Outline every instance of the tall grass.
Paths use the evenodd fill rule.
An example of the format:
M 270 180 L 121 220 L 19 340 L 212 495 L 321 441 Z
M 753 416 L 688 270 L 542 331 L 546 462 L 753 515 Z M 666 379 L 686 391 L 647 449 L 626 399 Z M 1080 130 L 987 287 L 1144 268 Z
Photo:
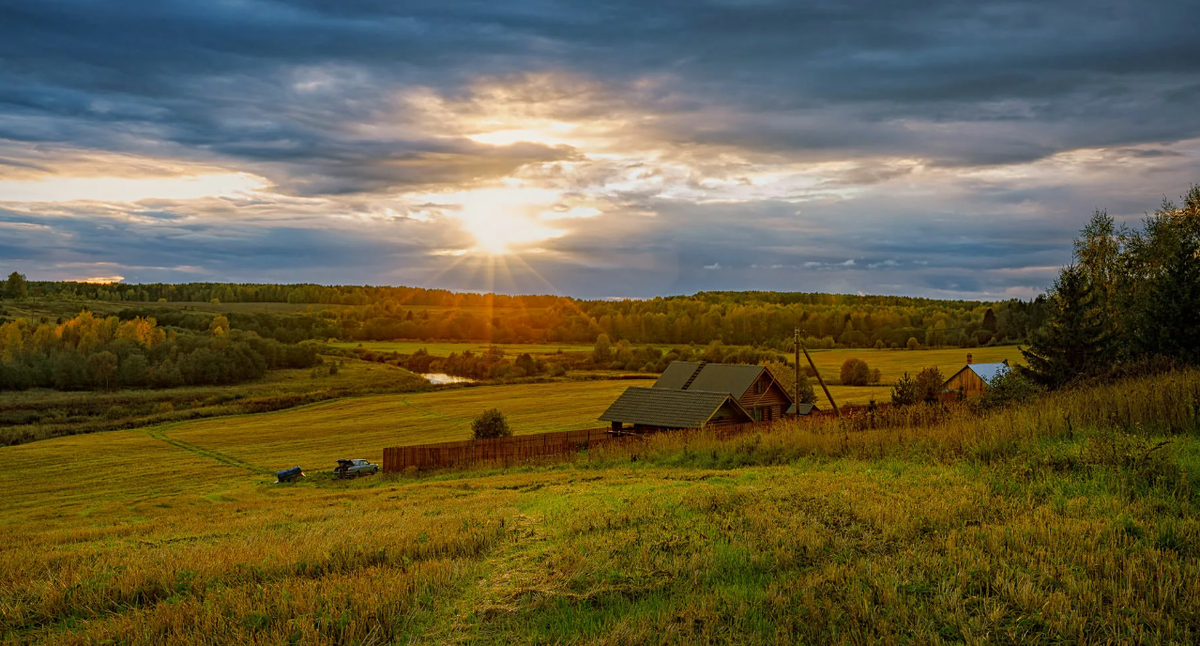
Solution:
M 1185 370 L 1096 387 L 1057 392 L 1021 405 L 985 411 L 965 404 L 929 405 L 889 409 L 848 419 L 822 417 L 780 421 L 748 434 L 732 434 L 722 429 L 712 429 L 645 435 L 640 442 L 603 445 L 593 448 L 588 461 L 602 467 L 616 460 L 641 460 L 659 464 L 722 467 L 781 464 L 812 457 L 866 459 L 896 457 L 921 461 L 950 462 L 964 459 L 984 464 L 1003 460 L 1040 441 L 1072 437 L 1075 433 L 1100 434 L 1115 432 L 1144 438 L 1194 433 L 1200 430 L 1200 370 Z
M 415 504 L 405 504 L 361 492 L 333 497 L 311 489 L 297 489 L 272 499 L 235 503 L 237 509 L 220 512 L 218 525 L 211 523 L 212 515 L 162 512 L 145 526 L 90 527 L 69 521 L 42 528 L 11 526 L 1 533 L 6 542 L 0 556 L 0 634 L 10 640 L 64 644 L 106 643 L 359 643 L 372 639 L 382 644 L 411 629 L 410 620 L 435 597 L 450 595 L 476 572 L 476 563 L 507 535 L 505 514 L 497 511 L 513 494 L 500 491 L 456 499 L 454 506 L 439 505 L 437 496 L 424 496 Z
M 0 588 L 0 642 L 57 644 L 710 643 L 751 644 L 837 643 L 1022 644 L 1198 643 L 1200 633 L 1200 371 L 1185 371 L 1048 396 L 1030 404 L 980 413 L 969 408 L 920 408 L 843 421 L 799 420 L 737 437 L 714 431 L 649 436 L 639 443 L 594 447 L 589 461 L 343 483 L 316 478 L 288 487 L 135 432 L 73 437 L 0 449 Z

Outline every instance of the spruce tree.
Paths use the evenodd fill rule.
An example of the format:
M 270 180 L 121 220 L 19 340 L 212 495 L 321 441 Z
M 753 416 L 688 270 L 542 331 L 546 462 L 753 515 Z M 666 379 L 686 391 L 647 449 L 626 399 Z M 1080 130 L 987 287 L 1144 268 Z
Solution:
M 1056 388 L 1075 380 L 1096 375 L 1110 362 L 1110 345 L 1104 315 L 1087 272 L 1076 264 L 1064 268 L 1051 291 L 1049 316 L 1042 327 L 1032 335 L 1030 348 L 1021 350 L 1028 365 L 1022 368 L 1026 375 L 1045 386 Z

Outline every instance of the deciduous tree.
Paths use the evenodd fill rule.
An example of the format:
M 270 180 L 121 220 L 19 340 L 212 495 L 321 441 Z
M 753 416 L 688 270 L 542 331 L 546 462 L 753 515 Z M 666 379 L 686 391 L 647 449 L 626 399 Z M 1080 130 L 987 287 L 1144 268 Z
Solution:
M 473 439 L 488 439 L 506 437 L 510 437 L 512 432 L 503 413 L 498 408 L 493 408 L 483 411 L 471 424 Z
M 27 281 L 24 275 L 14 271 L 9 275 L 5 284 L 4 292 L 4 296 L 9 299 L 19 300 L 27 297 Z

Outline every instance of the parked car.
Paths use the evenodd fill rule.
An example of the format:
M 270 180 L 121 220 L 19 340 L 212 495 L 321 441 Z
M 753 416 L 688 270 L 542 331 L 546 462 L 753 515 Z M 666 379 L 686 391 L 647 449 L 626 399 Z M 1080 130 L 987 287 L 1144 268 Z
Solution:
M 277 483 L 283 483 L 290 482 L 299 478 L 305 477 L 305 475 L 299 466 L 277 472 Z
M 338 459 L 338 465 L 334 470 L 335 477 L 340 478 L 355 478 L 359 476 L 376 474 L 379 470 L 379 466 L 371 463 L 364 459 Z

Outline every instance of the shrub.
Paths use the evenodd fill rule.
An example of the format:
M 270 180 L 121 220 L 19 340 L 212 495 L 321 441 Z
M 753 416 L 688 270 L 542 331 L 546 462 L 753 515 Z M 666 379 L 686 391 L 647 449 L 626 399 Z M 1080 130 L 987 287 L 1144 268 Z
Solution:
M 1012 403 L 1018 403 L 1028 401 L 1044 391 L 1042 387 L 1019 371 L 1010 369 L 1002 371 L 989 382 L 989 387 L 985 390 L 982 400 L 984 407 L 994 407 Z
M 503 413 L 496 408 L 492 408 L 485 411 L 474 420 L 471 426 L 474 439 L 488 439 L 512 436 L 512 432 Z
M 842 385 L 856 386 L 864 386 L 870 383 L 872 375 L 870 368 L 866 363 L 860 359 L 854 358 L 848 358 L 842 363 L 840 374 L 840 378 Z
M 612 356 L 611 341 L 607 334 L 602 333 L 598 336 L 593 349 L 593 362 L 597 364 L 605 364 L 612 360 Z
M 935 401 L 941 393 L 945 379 L 937 367 L 926 367 L 916 377 L 916 384 L 919 400 L 928 402 Z

